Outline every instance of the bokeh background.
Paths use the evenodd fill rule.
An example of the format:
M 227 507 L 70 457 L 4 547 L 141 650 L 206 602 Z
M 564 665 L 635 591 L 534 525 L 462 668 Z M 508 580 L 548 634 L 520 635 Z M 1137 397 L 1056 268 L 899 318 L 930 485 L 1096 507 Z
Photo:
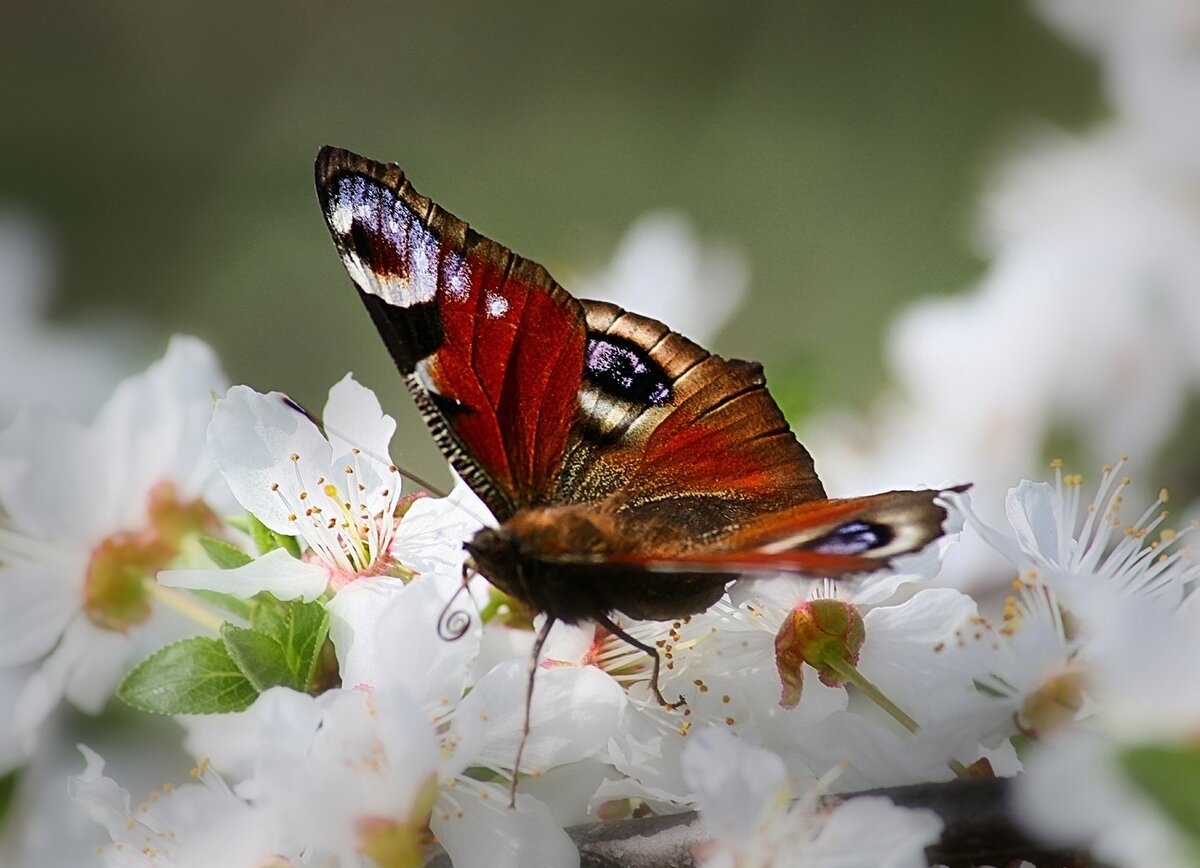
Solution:
M 887 322 L 912 298 L 963 291 L 985 267 L 972 237 L 979 196 L 997 159 L 1036 127 L 1083 128 L 1106 112 L 1094 63 L 1046 28 L 1028 7 L 1005 0 L 832 3 L 607 2 L 602 4 L 326 2 L 91 3 L 9 0 L 0 29 L 0 213 L 34 227 L 44 261 L 36 282 L 50 322 L 106 332 L 120 343 L 130 372 L 159 354 L 171 331 L 194 333 L 214 344 L 233 381 L 280 389 L 319 407 L 327 387 L 349 369 L 378 391 L 401 422 L 400 454 L 415 469 L 442 468 L 332 250 L 312 193 L 311 163 L 318 146 L 331 142 L 402 165 L 419 189 L 496 239 L 545 265 L 563 282 L 604 266 L 627 228 L 644 212 L 670 208 L 692 220 L 700 236 L 741 249 L 750 275 L 748 297 L 711 343 L 717 352 L 764 361 L 774 390 L 794 418 L 817 406 L 862 406 L 886 384 L 880 340 Z M 44 387 L 88 392 L 85 374 L 65 369 Z

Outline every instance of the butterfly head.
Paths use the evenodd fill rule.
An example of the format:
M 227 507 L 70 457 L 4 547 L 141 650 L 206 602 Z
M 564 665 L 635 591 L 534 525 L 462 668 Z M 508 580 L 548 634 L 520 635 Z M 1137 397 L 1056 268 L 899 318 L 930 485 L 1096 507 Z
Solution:
M 525 599 L 519 579 L 521 554 L 521 542 L 518 534 L 506 527 L 493 528 L 485 527 L 477 532 L 472 539 L 464 543 L 468 556 L 468 567 L 481 574 L 500 590 L 508 595 Z

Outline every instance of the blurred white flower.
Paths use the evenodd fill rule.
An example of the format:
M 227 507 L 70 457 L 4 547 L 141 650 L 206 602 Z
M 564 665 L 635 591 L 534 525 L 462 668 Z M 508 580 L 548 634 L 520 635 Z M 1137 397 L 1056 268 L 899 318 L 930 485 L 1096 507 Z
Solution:
M 712 868 L 743 868 L 803 866 L 807 868 L 900 868 L 926 865 L 925 848 L 938 842 L 943 824 L 932 812 L 897 807 L 885 798 L 856 798 L 832 808 L 822 808 L 817 801 L 818 789 L 814 787 L 795 803 L 784 762 L 769 751 L 751 747 L 727 732 L 716 728 L 700 730 L 689 742 L 683 754 L 684 776 L 699 798 L 701 821 L 713 838 L 696 853 L 697 863 Z
M 113 843 L 97 848 L 98 863 L 106 868 L 210 868 L 217 865 L 233 868 L 286 868 L 303 864 L 320 868 L 332 863 L 300 858 L 300 850 L 286 846 L 280 816 L 260 805 L 253 805 L 235 795 L 220 777 L 203 762 L 191 771 L 195 782 L 156 791 L 134 808 L 129 792 L 103 774 L 104 760 L 88 748 L 79 746 L 87 762 L 85 771 L 69 781 L 69 796 L 107 831 Z
M 51 325 L 46 318 L 56 272 L 51 242 L 32 219 L 11 213 L 0 213 L 0 368 L 9 373 L 0 379 L 0 425 L 12 420 L 21 406 L 33 400 L 57 404 L 75 414 L 90 416 L 124 373 L 134 367 L 126 349 L 138 335 L 126 319 L 72 326 Z
M 1200 657 L 1200 612 L 1193 599 L 1171 612 L 1145 597 L 1132 597 L 1106 607 L 1102 617 L 1095 606 L 1088 627 L 1086 684 L 1090 703 L 1078 722 L 1057 729 L 1029 755 L 1026 775 L 1018 780 L 1016 805 L 1019 818 L 1038 836 L 1054 844 L 1089 848 L 1103 863 L 1119 866 L 1193 865 L 1195 859 L 1195 829 L 1192 797 L 1200 783 L 1200 763 L 1196 761 L 1195 733 L 1200 730 L 1200 689 L 1194 676 L 1195 661 Z
M 688 220 L 672 212 L 651 212 L 642 216 L 630 226 L 606 268 L 598 272 L 574 278 L 571 282 L 573 294 L 578 297 L 612 302 L 630 311 L 668 323 L 672 329 L 697 342 L 706 342 L 716 335 L 735 312 L 744 297 L 749 281 L 749 266 L 743 254 L 731 245 L 702 241 Z
M 1012 480 L 1034 474 L 1053 436 L 1076 444 L 1076 459 L 1095 462 L 1124 451 L 1152 460 L 1171 442 L 1200 383 L 1200 85 L 1200 14 L 1189 0 L 1041 0 L 1036 4 L 1047 18 L 1098 56 L 1115 114 L 1084 136 L 1034 135 L 1002 167 L 983 201 L 979 239 L 990 266 L 976 287 L 963 295 L 918 301 L 892 325 L 888 339 L 888 364 L 895 387 L 864 416 L 828 414 L 811 421 L 804 439 L 821 459 L 826 483 L 833 492 L 893 487 L 948 477 L 973 481 L 982 519 L 997 523 L 999 496 Z M 953 554 L 947 580 L 965 586 L 1000 570 L 978 541 L 969 540 Z
M 154 573 L 176 557 L 185 534 L 216 527 L 214 508 L 221 508 L 229 497 L 207 455 L 203 433 L 212 410 L 211 390 L 223 387 L 223 377 L 210 349 L 196 339 L 175 337 L 162 361 L 120 385 L 89 428 L 52 405 L 29 405 L 0 436 L 0 637 L 0 667 L 35 664 L 12 713 L 16 738 L 31 732 L 62 697 L 88 712 L 99 712 L 128 664 L 138 632 L 151 621 L 155 601 L 169 598 L 153 581 Z

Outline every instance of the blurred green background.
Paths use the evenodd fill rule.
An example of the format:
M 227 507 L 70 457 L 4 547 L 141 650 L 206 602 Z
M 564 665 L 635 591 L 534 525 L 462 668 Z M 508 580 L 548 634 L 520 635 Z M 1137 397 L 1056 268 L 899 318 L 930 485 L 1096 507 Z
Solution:
M 312 158 L 328 142 L 402 164 L 419 189 L 491 236 L 560 274 L 602 264 L 627 226 L 646 210 L 670 206 L 692 216 L 702 231 L 743 248 L 752 268 L 751 297 L 712 349 L 762 361 L 786 405 L 862 403 L 881 387 L 880 336 L 890 317 L 913 296 L 959 291 L 981 271 L 969 237 L 988 168 L 1023 131 L 1048 121 L 1071 130 L 1102 112 L 1095 69 L 1012 0 L 735 3 L 615 0 L 596 4 L 335 2 L 181 3 L 7 0 L 0 30 L 1 207 L 28 212 L 50 231 L 61 266 L 53 315 L 64 322 L 105 312 L 139 319 L 157 340 L 135 350 L 149 360 L 172 330 L 198 334 L 216 346 L 233 381 L 286 390 L 319 409 L 327 386 L 352 369 L 403 422 L 397 453 L 414 469 L 439 463 L 330 245 L 312 190 Z

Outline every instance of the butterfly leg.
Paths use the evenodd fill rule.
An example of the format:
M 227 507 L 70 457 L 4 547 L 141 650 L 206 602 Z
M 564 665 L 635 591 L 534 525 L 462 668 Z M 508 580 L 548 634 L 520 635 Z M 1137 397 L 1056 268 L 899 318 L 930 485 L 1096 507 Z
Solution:
M 685 698 L 681 695 L 677 702 L 672 703 L 667 701 L 660 690 L 659 681 L 661 659 L 657 649 L 634 638 L 618 626 L 607 615 L 600 615 L 596 620 L 604 627 L 627 643 L 650 655 L 653 660 L 653 666 L 650 686 L 655 697 L 662 706 L 668 709 L 675 709 L 687 704 Z
M 513 770 L 510 792 L 510 808 L 515 808 L 516 792 L 521 760 L 531 728 L 531 706 L 538 659 L 552 627 L 555 622 L 555 618 L 547 617 L 535 640 L 530 660 L 528 681 L 526 690 L 524 723 L 521 737 Z

